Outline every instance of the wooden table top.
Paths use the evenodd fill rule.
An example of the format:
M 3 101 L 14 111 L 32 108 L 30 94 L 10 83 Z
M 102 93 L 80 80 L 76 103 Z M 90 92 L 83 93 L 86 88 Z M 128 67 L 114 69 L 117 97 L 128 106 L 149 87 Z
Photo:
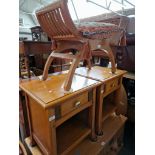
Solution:
M 67 74 L 61 74 L 59 75 L 55 75 L 49 76 L 47 80 L 45 81 L 40 80 L 39 78 L 20 82 L 20 88 L 23 90 L 34 99 L 36 100 L 45 108 L 53 106 L 59 102 L 61 102 L 61 101 L 77 94 L 79 94 L 79 93 L 92 88 L 96 86 L 100 85 L 100 82 L 95 80 L 89 79 L 81 76 L 75 75 L 74 75 L 72 84 L 70 92 L 66 92 L 63 87 L 67 76 Z
M 76 69 L 75 74 L 78 75 L 92 79 L 103 82 L 103 81 L 107 81 L 113 78 L 117 77 L 121 75 L 123 75 L 127 72 L 125 70 L 121 70 L 117 69 L 115 74 L 113 74 L 111 73 L 111 69 L 106 67 L 96 66 L 92 67 L 89 71 L 89 69 L 85 67 L 81 67 Z

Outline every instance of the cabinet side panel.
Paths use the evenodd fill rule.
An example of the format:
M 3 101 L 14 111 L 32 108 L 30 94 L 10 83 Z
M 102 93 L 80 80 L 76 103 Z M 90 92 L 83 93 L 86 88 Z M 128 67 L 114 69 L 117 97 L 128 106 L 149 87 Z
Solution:
M 50 125 L 48 119 L 48 112 L 37 103 L 36 101 L 29 97 L 29 101 L 30 109 L 31 120 L 32 130 L 33 136 L 38 145 L 42 148 L 42 151 L 47 153 L 47 155 L 50 151 L 51 149 L 51 132 Z

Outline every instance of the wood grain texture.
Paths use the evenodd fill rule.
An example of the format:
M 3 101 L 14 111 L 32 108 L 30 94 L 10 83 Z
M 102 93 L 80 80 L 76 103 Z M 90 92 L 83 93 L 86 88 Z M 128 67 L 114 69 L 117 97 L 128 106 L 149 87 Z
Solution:
M 26 81 L 21 82 L 20 84 L 20 88 L 24 90 L 27 93 L 34 99 L 38 100 L 39 103 L 45 108 L 47 108 L 53 106 L 57 103 L 59 102 L 59 103 L 70 97 L 85 91 L 96 86 L 100 84 L 100 82 L 82 77 L 80 76 L 74 75 L 73 80 L 72 86 L 71 87 L 72 91 L 70 92 L 65 92 L 63 88 L 67 74 L 59 74 L 61 75 L 51 76 L 47 79 L 49 80 L 43 81 L 37 79 Z
M 111 72 L 114 73 L 116 72 L 116 68 L 115 61 L 111 48 L 111 44 L 112 40 L 108 39 L 94 39 L 96 40 L 86 38 L 80 33 L 74 24 L 70 15 L 68 8 L 68 0 L 60 0 L 58 1 L 54 1 L 50 4 L 45 7 L 40 9 L 36 11 L 36 15 L 40 24 L 42 28 L 53 41 L 54 41 L 55 45 L 52 50 L 56 51 L 56 53 L 60 53 L 64 51 L 64 50 L 68 50 L 73 49 L 79 52 L 79 54 L 76 54 L 72 64 L 65 82 L 64 89 L 67 91 L 69 91 L 71 87 L 74 72 L 80 61 L 85 59 L 87 63 L 89 69 L 91 69 L 91 61 L 90 63 L 91 55 L 91 51 L 94 50 L 98 49 L 104 52 L 106 52 L 108 57 L 111 62 L 112 67 L 111 68 Z M 43 74 L 43 80 L 46 80 L 48 76 L 48 72 L 50 64 L 53 61 L 54 57 L 54 53 L 53 56 L 51 54 L 45 66 Z M 57 54 L 57 57 L 63 58 L 67 58 L 68 59 L 72 57 L 72 58 L 75 56 L 69 56 L 67 57 L 60 54 Z M 114 40 L 119 37 L 115 35 Z
M 90 71 L 88 68 L 84 67 L 77 68 L 75 74 L 79 75 L 80 76 L 95 80 L 100 81 L 102 85 L 98 86 L 97 89 L 96 108 L 96 119 L 95 123 L 96 128 L 96 132 L 98 135 L 102 135 L 103 134 L 102 127 L 102 122 L 105 121 L 108 116 L 117 111 L 119 114 L 125 114 L 127 105 L 125 101 L 125 97 L 124 99 L 123 96 L 126 93 L 122 90 L 121 85 L 122 87 L 122 78 L 126 71 L 117 69 L 115 73 L 111 73 L 111 69 L 109 68 L 97 66 L 93 66 Z M 104 103 L 105 101 L 104 99 L 109 95 L 112 93 L 114 93 L 114 97 L 112 97 L 112 100 L 114 101 L 107 101 L 110 103 L 106 104 Z M 124 106 L 121 106 L 121 103 L 124 103 Z M 118 107 L 118 111 L 117 110 Z
M 127 119 L 127 118 L 121 115 L 122 116 L 111 116 L 104 122 L 102 126 L 102 130 L 104 131 L 104 135 L 103 135 L 99 137 L 98 138 L 97 142 L 91 142 L 88 138 L 86 139 L 75 148 L 71 151 L 70 151 L 68 155 L 74 155 L 78 154 L 83 155 L 89 154 L 87 155 L 101 155 L 100 153 L 106 149 L 107 149 L 106 146 L 113 137 L 118 134 L 119 130 L 122 128 L 124 128 L 124 125 Z M 101 154 L 104 155 L 110 155 L 108 154 Z
M 31 143 L 35 142 L 40 149 L 44 155 L 49 155 L 66 154 L 75 147 L 84 139 L 89 135 L 93 140 L 95 137 L 95 114 L 96 92 L 96 88 L 101 82 L 89 79 L 76 75 L 73 77 L 74 81 L 72 86 L 73 90 L 72 92 L 66 93 L 62 87 L 65 80 L 66 74 L 59 74 L 57 75 L 53 75 L 46 81 L 42 81 L 36 78 L 32 80 L 25 80 L 19 84 L 21 88 L 26 93 L 28 109 L 29 113 L 28 112 L 29 118 L 30 127 Z M 75 118 L 79 113 L 85 111 L 83 110 L 87 109 L 90 117 L 87 117 L 87 122 L 80 121 L 80 124 L 77 120 L 73 123 L 70 119 Z M 63 139 L 69 143 L 62 143 Z
M 99 81 L 105 82 L 120 76 L 121 75 L 123 75 L 127 72 L 124 70 L 119 70 L 118 68 L 114 74 L 111 73 L 111 69 L 110 68 L 98 66 L 95 66 L 90 69 L 92 70 L 87 69 L 89 68 L 84 67 L 80 67 L 76 69 L 75 74 L 78 75 L 86 77 L 92 79 Z

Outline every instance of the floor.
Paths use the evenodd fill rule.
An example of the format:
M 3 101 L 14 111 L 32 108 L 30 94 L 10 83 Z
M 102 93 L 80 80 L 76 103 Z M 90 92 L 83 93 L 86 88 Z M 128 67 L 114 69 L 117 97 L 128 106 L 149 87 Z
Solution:
M 132 122 L 127 121 L 125 126 L 124 139 L 124 147 L 123 147 L 118 155 L 135 155 L 135 124 Z

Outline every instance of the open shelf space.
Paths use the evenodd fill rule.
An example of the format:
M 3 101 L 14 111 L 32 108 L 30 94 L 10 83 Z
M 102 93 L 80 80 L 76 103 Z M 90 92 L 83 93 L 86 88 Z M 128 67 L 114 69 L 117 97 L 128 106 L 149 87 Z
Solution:
M 103 106 L 102 119 L 103 123 L 112 113 L 114 113 L 116 109 L 116 104 L 114 102 L 114 98 L 115 92 L 114 92 L 110 94 L 103 99 Z
M 56 131 L 57 141 L 57 150 L 59 155 L 66 154 L 71 150 L 77 145 L 86 137 L 91 133 L 91 130 L 88 126 L 86 122 L 85 124 L 79 117 L 77 117 L 79 114 L 75 116 L 68 120 L 58 127 L 57 127 Z
M 116 108 L 116 106 L 111 103 L 107 104 L 105 104 L 103 108 L 103 116 L 102 121 L 104 122 L 111 114 L 115 112 Z
M 97 142 L 93 142 L 88 138 L 86 138 L 79 144 L 66 155 L 74 155 L 78 154 L 83 155 L 100 155 L 100 152 L 103 151 L 103 150 L 105 146 L 117 132 L 124 124 L 127 118 L 123 116 L 111 116 L 103 123 L 103 127 L 104 135 L 99 137 L 98 138 Z M 38 153 L 38 155 L 43 155 L 37 146 L 33 147 L 30 146 L 30 137 L 27 137 L 25 141 L 32 154 L 34 153 Z M 71 132 L 70 131 L 70 130 L 65 133 L 61 133 L 61 134 L 60 136 L 59 134 L 60 141 L 62 137 L 60 137 L 63 134 L 65 134 L 62 136 L 66 136 L 67 133 Z M 66 139 L 69 141 L 69 138 Z M 106 143 L 105 144 L 105 145 L 102 144 Z M 77 124 L 78 126 L 78 123 Z
M 103 124 L 103 136 L 98 137 L 98 138 L 97 142 L 93 142 L 88 138 L 87 138 L 78 145 L 71 151 L 70 151 L 68 155 L 74 155 L 78 154 L 83 155 L 89 154 L 87 155 L 100 155 L 100 152 L 104 149 L 106 145 L 119 130 L 124 124 L 127 118 L 123 116 L 111 116 L 107 118 Z

